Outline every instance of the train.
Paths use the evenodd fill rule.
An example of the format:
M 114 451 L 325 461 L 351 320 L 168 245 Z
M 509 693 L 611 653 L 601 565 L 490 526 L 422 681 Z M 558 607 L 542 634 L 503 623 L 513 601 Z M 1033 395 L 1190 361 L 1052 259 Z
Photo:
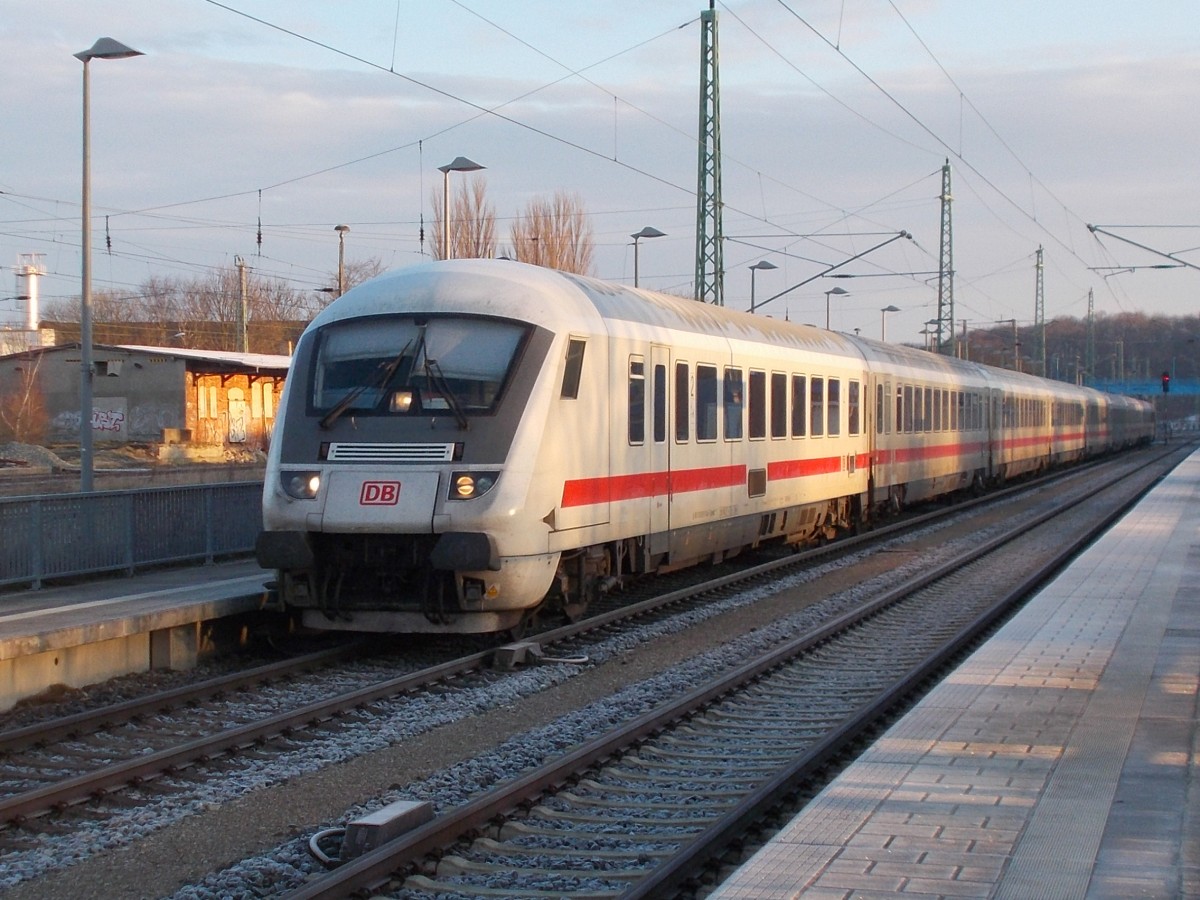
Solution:
M 997 483 L 1153 440 L 1155 411 L 1147 402 L 915 349 L 507 260 L 439 260 L 381 275 L 346 292 L 315 317 L 300 337 L 276 414 L 265 479 L 257 560 L 275 575 L 272 589 L 279 606 L 310 628 L 394 633 L 521 634 L 538 615 L 579 616 L 595 598 L 643 576 L 723 559 L 770 541 L 800 546 L 825 540 L 916 502 Z

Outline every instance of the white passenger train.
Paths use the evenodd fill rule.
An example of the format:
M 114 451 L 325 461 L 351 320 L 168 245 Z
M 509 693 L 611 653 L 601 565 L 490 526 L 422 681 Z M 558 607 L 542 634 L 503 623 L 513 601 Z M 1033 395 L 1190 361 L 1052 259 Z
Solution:
M 802 543 L 852 528 L 882 509 L 1074 461 L 1153 438 L 1153 411 L 1145 402 L 918 351 L 508 261 L 466 260 L 421 265 L 376 278 L 347 292 L 312 321 L 299 342 L 279 409 L 265 484 L 258 561 L 277 572 L 278 598 L 309 627 L 392 632 L 516 632 L 541 608 L 578 614 L 594 596 L 634 576 L 716 560 L 769 540 Z

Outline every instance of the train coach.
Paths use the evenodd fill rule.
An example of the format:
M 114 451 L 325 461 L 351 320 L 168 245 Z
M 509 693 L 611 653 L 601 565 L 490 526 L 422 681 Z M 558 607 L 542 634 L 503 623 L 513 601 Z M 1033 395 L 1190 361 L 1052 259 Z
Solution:
M 275 587 L 281 605 L 315 628 L 397 632 L 519 632 L 539 610 L 578 615 L 594 597 L 634 577 L 720 559 L 766 541 L 812 542 L 855 527 L 882 510 L 1070 462 L 1153 438 L 1153 414 L 1143 402 L 919 351 L 503 260 L 464 260 L 426 264 L 381 276 L 346 293 L 315 318 L 300 339 L 280 405 L 264 488 L 258 562 L 278 572 Z

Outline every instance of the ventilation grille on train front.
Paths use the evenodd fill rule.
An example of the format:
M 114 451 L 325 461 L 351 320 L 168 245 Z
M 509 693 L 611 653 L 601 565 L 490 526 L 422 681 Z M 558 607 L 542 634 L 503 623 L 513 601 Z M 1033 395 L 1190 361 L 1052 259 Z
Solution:
M 345 443 L 335 442 L 329 444 L 324 458 L 331 461 L 374 461 L 397 462 L 433 462 L 452 461 L 454 453 L 454 444 L 416 443 Z

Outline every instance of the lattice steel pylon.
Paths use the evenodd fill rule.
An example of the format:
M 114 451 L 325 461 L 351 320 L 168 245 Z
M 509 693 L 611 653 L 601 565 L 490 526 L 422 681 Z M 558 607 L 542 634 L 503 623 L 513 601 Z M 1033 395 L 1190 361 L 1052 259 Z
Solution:
M 1031 359 L 1039 366 L 1037 374 L 1047 377 L 1046 362 L 1046 336 L 1045 315 L 1043 247 L 1039 245 L 1036 256 L 1035 308 L 1034 323 L 1034 346 Z
M 724 306 L 723 283 L 724 278 L 721 181 L 721 158 L 717 16 L 714 6 L 715 0 L 710 0 L 710 8 L 701 12 L 701 44 L 699 142 L 695 269 L 695 300 Z
M 941 221 L 938 290 L 938 318 L 936 340 L 937 352 L 944 355 L 955 355 L 955 337 L 953 243 L 951 206 L 952 202 L 951 183 L 951 168 L 948 158 L 942 168 Z

